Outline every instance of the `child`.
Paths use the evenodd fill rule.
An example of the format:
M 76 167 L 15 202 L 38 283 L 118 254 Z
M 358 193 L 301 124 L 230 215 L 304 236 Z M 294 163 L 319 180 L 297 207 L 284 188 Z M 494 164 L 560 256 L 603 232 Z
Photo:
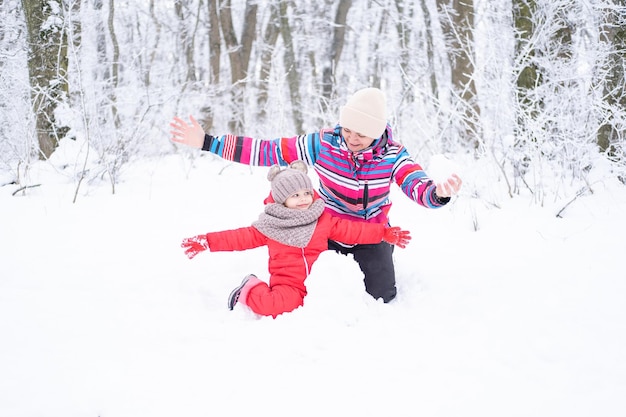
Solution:
M 304 283 L 310 272 L 312 266 L 322 252 L 328 249 L 328 239 L 353 244 L 376 244 L 382 241 L 404 248 L 411 238 L 409 232 L 396 227 L 387 227 L 383 224 L 359 222 L 334 217 L 325 211 L 325 202 L 315 195 L 311 181 L 307 174 L 307 165 L 299 160 L 291 163 L 288 168 L 282 169 L 277 165 L 272 166 L 268 174 L 268 179 L 271 183 L 271 196 L 274 202 L 267 204 L 259 219 L 249 227 L 210 233 L 184 239 L 181 246 L 190 259 L 202 251 L 240 251 L 268 245 L 269 257 L 268 267 L 270 274 L 269 286 L 252 274 L 245 277 L 239 286 L 231 292 L 227 303 L 230 310 L 238 301 L 258 314 L 275 317 L 280 314 L 291 311 L 302 305 L 307 292 Z

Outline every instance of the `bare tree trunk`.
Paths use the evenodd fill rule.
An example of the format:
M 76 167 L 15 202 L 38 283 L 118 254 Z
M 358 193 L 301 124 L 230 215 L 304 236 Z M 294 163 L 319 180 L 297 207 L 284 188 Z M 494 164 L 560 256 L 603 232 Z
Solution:
M 111 69 L 108 63 L 107 54 L 107 35 L 104 20 L 104 15 L 102 12 L 103 4 L 103 0 L 93 0 L 93 8 L 95 12 L 95 16 L 96 44 L 97 70 L 93 70 L 97 73 L 94 76 L 97 81 L 108 80 L 111 74 Z M 102 126 L 105 122 L 106 118 L 104 112 L 99 112 L 98 118 Z M 105 104 L 103 99 L 99 97 L 98 107 Z
M 69 39 L 76 48 L 80 48 L 82 41 L 82 21 L 79 19 L 81 7 L 81 1 L 71 1 L 69 7 L 70 7 L 69 14 L 71 19 L 69 23 L 72 27 L 71 28 L 70 35 L 71 39 Z
M 479 121 L 480 111 L 477 100 L 476 86 L 474 80 L 474 43 L 473 39 L 474 25 L 474 7 L 473 0 L 452 0 L 450 6 L 439 1 L 443 22 L 442 26 L 449 42 L 448 49 L 448 55 L 451 66 L 451 83 L 456 96 L 457 103 L 455 107 L 459 107 L 463 116 L 464 133 L 467 138 L 480 137 L 480 125 Z M 477 146 L 479 142 L 474 140 L 473 145 Z
M 95 25 L 96 29 L 96 48 L 98 64 L 101 65 L 106 62 L 107 49 L 106 42 L 106 36 L 105 32 L 104 25 L 101 19 L 98 19 Z M 103 4 L 103 0 L 93 0 L 93 7 L 99 16 L 102 9 Z
M 385 63 L 383 59 L 373 59 L 371 63 L 370 73 L 367 78 L 371 79 L 370 86 L 375 87 L 380 87 L 382 82 L 383 70 Z M 381 14 L 378 24 L 377 32 L 380 36 L 373 36 L 371 48 L 372 51 L 380 51 L 380 41 L 383 37 L 381 36 L 389 29 L 387 27 L 389 18 L 389 14 L 385 9 Z M 400 55 L 403 53 L 403 46 L 401 46 Z M 401 40 L 399 44 L 403 44 Z M 374 22 L 372 22 L 373 27 Z
M 254 0 L 247 0 L 246 4 L 241 41 L 241 57 L 245 70 L 245 74 L 247 77 L 248 68 L 253 44 L 256 37 L 256 31 L 258 2 Z
M 396 31 L 398 35 L 400 50 L 400 64 L 403 74 L 408 74 L 410 52 L 409 47 L 409 40 L 411 36 L 412 26 L 414 17 L 411 6 L 407 7 L 406 2 L 402 0 L 396 0 L 395 3 L 398 15 L 398 19 L 396 23 Z
M 428 61 L 428 73 L 430 89 L 430 92 L 435 99 L 439 98 L 437 77 L 435 69 L 435 53 L 433 37 L 432 19 L 425 0 L 419 0 L 424 17 L 425 25 L 425 37 L 426 53 Z
M 146 64 L 144 67 L 144 75 L 143 79 L 145 87 L 150 87 L 151 83 L 151 74 L 150 69 L 151 69 L 156 57 L 157 49 L 161 36 L 162 28 L 162 23 L 158 19 L 155 14 L 155 0 L 150 0 L 149 7 L 150 14 L 153 24 L 154 31 L 156 35 L 154 43 L 150 46 L 151 50 Z
M 119 43 L 118 43 L 114 25 L 115 13 L 115 0 L 109 0 L 108 29 L 113 49 L 113 53 L 111 67 L 111 90 L 109 96 L 111 106 L 111 110 L 114 122 L 116 128 L 119 128 L 121 124 L 119 117 L 116 103 L 117 101 L 116 92 L 119 82 L 119 64 L 120 54 Z
M 534 48 L 530 45 L 534 30 L 533 20 L 533 16 L 536 5 L 535 0 L 513 0 L 513 7 L 515 30 L 517 35 L 516 50 L 516 56 L 522 56 L 528 63 L 519 74 L 517 80 L 517 86 L 522 91 L 531 89 L 538 85 L 539 81 L 539 75 L 536 63 L 531 59 L 535 54 Z
M 474 72 L 473 59 L 474 46 L 473 43 L 474 19 L 473 0 L 454 0 L 452 19 L 453 31 L 452 43 L 454 55 L 453 61 L 452 76 L 453 85 L 457 87 L 458 91 L 462 92 L 461 96 L 466 102 L 470 102 L 476 95 L 476 91 L 475 84 L 472 77 Z
M 522 155 L 512 162 L 514 173 L 513 193 L 519 193 L 519 178 L 525 174 L 530 160 L 527 143 L 527 118 L 535 116 L 537 112 L 533 108 L 538 107 L 542 104 L 531 97 L 531 91 L 542 83 L 540 73 L 534 58 L 536 53 L 532 40 L 535 29 L 533 18 L 537 7 L 536 0 L 513 0 L 513 20 L 516 37 L 515 56 L 523 65 L 517 76 L 517 87 L 515 94 L 517 102 L 516 109 L 516 120 L 515 133 L 516 139 L 514 148 Z
M 398 17 L 395 25 L 398 36 L 400 47 L 399 55 L 400 67 L 402 71 L 402 81 L 403 91 L 401 103 L 401 108 L 412 108 L 415 96 L 415 81 L 424 75 L 418 74 L 415 69 L 411 66 L 413 50 L 412 49 L 411 40 L 415 26 L 415 18 L 414 8 L 418 6 L 414 3 L 403 0 L 395 0 L 395 4 Z M 431 89 L 436 86 L 436 81 L 434 69 L 431 31 L 429 13 L 423 0 L 420 0 L 421 6 L 425 9 L 424 13 L 427 26 L 424 32 L 428 60 L 430 64 L 429 79 L 431 83 Z
M 322 91 L 322 95 L 329 104 L 335 91 L 335 71 L 336 67 L 339 63 L 345 42 L 347 15 L 352 5 L 352 0 L 340 0 L 337 9 L 333 26 L 332 40 L 328 52 L 328 64 L 323 68 Z
M 221 29 L 226 46 L 228 50 L 228 54 L 231 67 L 232 97 L 232 115 L 229 124 L 229 130 L 235 134 L 241 134 L 245 125 L 243 108 L 244 102 L 243 98 L 246 85 L 247 71 L 252 44 L 254 39 L 253 35 L 256 29 L 256 12 L 258 7 L 255 1 L 247 0 L 244 25 L 244 29 L 241 45 L 237 40 L 232 20 L 230 0 L 222 0 L 220 4 L 219 15 Z
M 208 0 L 207 4 L 208 8 L 209 24 L 209 47 L 210 81 L 211 84 L 215 84 L 219 83 L 220 73 L 221 40 L 219 20 L 217 6 L 217 0 Z
M 626 109 L 626 27 L 619 24 L 617 12 L 605 14 L 605 21 L 601 30 L 601 40 L 612 46 L 612 51 L 606 66 L 607 76 L 604 82 L 604 95 L 608 114 L 605 118 L 605 122 L 601 124 L 597 134 L 597 142 L 601 152 L 606 152 L 613 158 L 617 157 L 620 147 L 622 152 L 626 151 L 626 133 L 623 128 L 624 119 L 620 130 L 620 122 L 617 118 L 618 109 Z M 626 178 L 621 181 L 626 183 Z M 622 7 L 622 13 L 626 9 Z
M 259 75 L 260 79 L 258 90 L 259 90 L 257 98 L 258 108 L 258 117 L 260 124 L 266 120 L 266 106 L 268 98 L 269 79 L 271 74 L 273 50 L 280 34 L 280 11 L 278 6 L 274 4 L 270 4 L 270 16 L 263 37 L 263 42 L 260 63 L 260 71 Z
M 212 88 L 219 85 L 221 67 L 220 63 L 221 55 L 221 43 L 220 26 L 218 12 L 218 5 L 217 0 L 208 0 L 207 2 L 209 25 L 208 31 L 209 63 L 209 82 Z M 214 115 L 214 111 L 211 105 L 206 105 L 201 108 L 201 117 L 200 122 L 206 131 L 211 131 L 213 127 Z
M 292 116 L 294 125 L 296 132 L 302 132 L 303 125 L 301 105 L 302 106 L 299 90 L 299 74 L 298 67 L 294 50 L 293 40 L 287 12 L 287 1 L 280 1 L 280 29 L 284 44 L 285 51 L 284 54 L 284 65 L 287 72 L 287 77 L 292 107 Z
M 66 99 L 68 91 L 67 73 L 68 65 L 67 51 L 68 47 L 67 33 L 62 24 L 50 26 L 49 21 L 54 22 L 52 11 L 47 5 L 47 0 L 22 0 L 27 27 L 27 34 L 29 47 L 28 64 L 32 104 L 36 122 L 36 129 L 41 159 L 49 158 L 67 132 L 67 128 L 58 125 L 55 116 L 55 111 L 61 101 Z M 61 19 L 61 15 L 56 17 Z
M 194 54 L 194 33 L 190 34 L 189 31 L 189 24 L 188 20 L 191 15 L 190 13 L 185 13 L 184 7 L 187 2 L 182 0 L 175 0 L 174 9 L 179 22 L 179 30 L 178 32 L 180 45 L 182 49 L 186 62 L 187 67 L 186 78 L 185 82 L 193 82 L 197 81 Z M 196 20 L 195 27 L 197 27 L 198 18 L 198 14 L 196 14 Z

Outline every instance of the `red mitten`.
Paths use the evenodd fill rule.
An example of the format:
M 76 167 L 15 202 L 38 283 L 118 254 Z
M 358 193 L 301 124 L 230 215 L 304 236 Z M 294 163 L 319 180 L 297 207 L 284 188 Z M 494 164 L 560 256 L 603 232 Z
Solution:
M 397 246 L 404 249 L 411 239 L 410 232 L 403 230 L 399 227 L 389 227 L 391 228 L 386 228 L 384 233 L 383 240 L 384 241 Z
M 185 253 L 189 259 L 193 259 L 197 254 L 210 248 L 207 240 L 206 235 L 197 235 L 197 236 L 186 238 L 181 242 L 181 247 L 185 249 Z

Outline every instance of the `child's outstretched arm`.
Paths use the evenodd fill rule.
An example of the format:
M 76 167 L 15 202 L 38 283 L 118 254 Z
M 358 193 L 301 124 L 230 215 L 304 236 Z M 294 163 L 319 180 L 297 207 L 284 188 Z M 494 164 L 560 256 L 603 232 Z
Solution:
M 241 228 L 203 234 L 183 239 L 181 247 L 185 249 L 185 253 L 191 260 L 199 253 L 208 250 L 213 252 L 224 251 L 242 251 L 266 245 L 268 238 L 253 227 L 250 226 Z
M 400 227 L 388 227 L 384 224 L 376 223 L 359 222 L 347 219 L 340 219 L 329 215 L 330 221 L 329 234 L 327 238 L 348 244 L 374 244 L 383 241 L 404 249 L 411 239 L 410 231 L 401 229 Z

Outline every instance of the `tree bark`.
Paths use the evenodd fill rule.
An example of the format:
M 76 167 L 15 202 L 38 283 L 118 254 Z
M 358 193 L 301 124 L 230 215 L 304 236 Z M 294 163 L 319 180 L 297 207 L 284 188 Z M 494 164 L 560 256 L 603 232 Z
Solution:
M 255 1 L 249 0 L 246 4 L 244 27 L 241 44 L 238 42 L 233 25 L 231 11 L 231 0 L 222 0 L 220 4 L 219 13 L 219 17 L 222 34 L 227 48 L 231 69 L 232 116 L 229 125 L 230 131 L 235 134 L 241 134 L 244 126 L 244 113 L 243 109 L 244 101 L 244 94 L 246 87 L 247 70 L 253 42 L 256 25 L 256 14 L 258 6 Z
M 190 33 L 189 28 L 189 19 L 191 14 L 186 12 L 185 6 L 186 2 L 182 0 L 175 0 L 174 9 L 179 22 L 179 32 L 178 30 L 179 41 L 184 55 L 187 68 L 185 81 L 193 83 L 197 81 L 195 61 L 194 57 L 195 55 L 194 49 L 195 39 L 195 30 Z M 198 21 L 198 14 L 196 14 L 196 21 L 194 27 L 197 27 Z
M 451 67 L 451 85 L 459 102 L 455 107 L 459 108 L 463 117 L 464 133 L 466 139 L 480 137 L 479 126 L 480 110 L 478 106 L 476 86 L 474 80 L 474 67 L 473 63 L 474 43 L 473 39 L 474 27 L 474 7 L 473 0 L 453 0 L 449 6 L 439 1 L 443 22 L 444 33 L 449 41 L 448 50 L 448 56 Z M 474 140 L 473 145 L 477 146 L 478 142 Z
M 424 28 L 425 37 L 426 53 L 428 61 L 428 74 L 429 78 L 430 92 L 435 99 L 439 99 L 437 76 L 435 69 L 435 51 L 433 37 L 432 18 L 425 0 L 419 0 L 423 15 L 424 15 L 425 29 Z
M 214 88 L 218 86 L 220 81 L 220 77 L 221 65 L 220 61 L 221 57 L 221 45 L 220 24 L 218 12 L 218 5 L 217 0 L 208 0 L 207 4 L 208 20 L 209 24 L 208 33 L 209 82 L 210 86 Z M 211 105 L 207 104 L 201 107 L 201 115 L 200 122 L 206 131 L 211 131 L 213 127 L 214 115 L 214 111 Z
M 337 9 L 333 26 L 332 40 L 329 47 L 328 56 L 328 64 L 323 68 L 322 89 L 322 94 L 328 104 L 330 103 L 334 93 L 336 91 L 335 84 L 335 71 L 336 67 L 339 63 L 345 42 L 347 16 L 352 4 L 352 0 L 340 0 Z
M 367 78 L 372 81 L 368 84 L 372 87 L 380 87 L 383 73 L 384 61 L 375 55 L 371 60 L 370 73 Z M 380 40 L 384 38 L 384 33 L 388 30 L 387 25 L 388 25 L 389 15 L 387 11 L 385 11 L 380 15 L 380 19 L 378 22 L 377 32 L 380 36 L 373 36 L 370 48 L 371 51 L 380 51 Z M 399 43 L 400 45 L 399 56 L 400 65 L 402 68 L 403 43 L 401 39 Z M 374 26 L 374 22 L 372 22 L 372 26 Z
M 538 85 L 540 78 L 536 64 L 531 60 L 535 53 L 534 49 L 530 45 L 531 40 L 534 31 L 533 16 L 536 5 L 535 0 L 514 0 L 513 9 L 513 17 L 515 28 L 515 33 L 517 33 L 516 46 L 516 56 L 523 55 L 529 57 L 525 59 L 528 63 L 520 72 L 517 78 L 517 85 L 522 91 L 531 89 Z
M 210 81 L 211 84 L 215 84 L 219 83 L 220 73 L 221 39 L 218 12 L 217 8 L 218 8 L 217 0 L 208 0 L 207 4 L 208 8 L 209 24 L 209 47 Z
M 626 132 L 619 126 L 615 116 L 619 109 L 626 109 L 626 27 L 618 24 L 618 17 L 614 12 L 605 14 L 605 21 L 601 29 L 601 40 L 611 45 L 612 52 L 606 64 L 607 77 L 604 81 L 604 99 L 608 113 L 600 127 L 597 134 L 597 142 L 601 152 L 607 152 L 611 157 L 615 157 L 618 145 L 622 150 L 626 149 Z M 626 179 L 621 180 L 626 183 Z
M 258 112 L 259 122 L 262 123 L 266 120 L 267 113 L 266 108 L 268 97 L 269 81 L 271 72 L 273 51 L 277 42 L 280 32 L 280 11 L 278 5 L 270 4 L 270 16 L 265 30 L 263 36 L 263 42 L 260 61 L 259 81 L 257 101 L 258 105 Z
M 117 108 L 117 104 L 116 92 L 119 82 L 119 70 L 120 50 L 117 38 L 114 24 L 115 20 L 115 0 L 109 0 L 109 5 L 108 28 L 111 40 L 113 52 L 111 67 L 111 75 L 110 79 L 111 83 L 111 90 L 109 94 L 109 97 L 111 105 L 111 110 L 115 126 L 118 129 L 121 125 Z
M 151 69 L 156 58 L 157 50 L 161 36 L 162 28 L 162 24 L 157 17 L 155 13 L 155 0 L 150 0 L 149 5 L 149 11 L 151 19 L 153 23 L 154 31 L 155 35 L 155 39 L 154 43 L 150 47 L 150 52 L 145 66 L 144 67 L 144 74 L 143 79 L 145 87 L 150 87 L 151 83 Z
M 62 23 L 58 24 L 48 24 L 56 20 L 50 19 L 53 11 L 47 6 L 47 0 L 22 0 L 27 28 L 27 35 L 29 51 L 28 58 L 28 64 L 32 106 L 35 115 L 36 133 L 39 146 L 39 154 L 41 159 L 48 159 L 57 147 L 60 141 L 66 134 L 68 129 L 58 125 L 55 115 L 55 111 L 61 101 L 66 100 L 68 91 L 67 71 L 68 67 L 68 59 L 67 55 L 68 47 L 67 33 Z M 63 16 L 56 16 L 58 21 Z
M 280 10 L 280 30 L 284 45 L 284 64 L 287 75 L 288 84 L 292 106 L 292 118 L 296 132 L 302 132 L 303 122 L 301 109 L 302 105 L 299 90 L 299 73 L 294 48 L 292 35 L 287 12 L 287 1 L 281 1 L 279 6 Z

